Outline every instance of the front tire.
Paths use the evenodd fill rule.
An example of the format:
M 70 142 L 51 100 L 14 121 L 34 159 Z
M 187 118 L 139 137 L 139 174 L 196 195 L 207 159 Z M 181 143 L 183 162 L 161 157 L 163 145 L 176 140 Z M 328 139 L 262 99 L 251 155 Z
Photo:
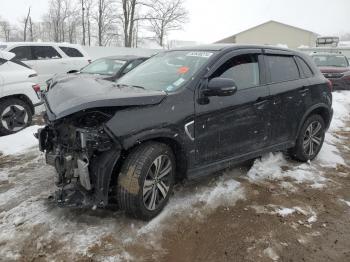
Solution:
M 3 100 L 0 104 L 0 135 L 9 135 L 17 132 L 27 127 L 31 124 L 32 118 L 32 112 L 30 106 L 22 100 L 15 98 L 10 98 Z
M 323 118 L 319 115 L 310 115 L 304 123 L 300 131 L 294 148 L 289 151 L 290 156 L 296 160 L 303 162 L 308 162 L 306 161 L 313 160 L 317 156 L 321 149 L 324 141 L 326 128 L 325 129 L 325 124 Z
M 170 147 L 164 144 L 156 142 L 147 142 L 134 149 L 128 156 L 122 166 L 121 171 L 118 177 L 117 194 L 118 204 L 121 209 L 126 211 L 126 213 L 136 218 L 144 220 L 150 220 L 159 214 L 167 203 L 172 192 L 173 188 L 175 172 L 175 160 L 174 155 Z

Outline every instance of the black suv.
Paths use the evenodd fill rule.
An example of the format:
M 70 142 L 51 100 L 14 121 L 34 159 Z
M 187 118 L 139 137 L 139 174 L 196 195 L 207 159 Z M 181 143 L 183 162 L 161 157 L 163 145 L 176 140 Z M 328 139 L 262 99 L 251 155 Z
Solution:
M 167 51 L 154 56 L 114 83 L 99 79 L 83 78 L 60 82 L 43 97 L 47 109 L 46 116 L 47 126 L 37 132 L 40 149 L 46 152 L 46 161 L 57 169 L 56 183 L 58 187 L 55 198 L 60 205 L 103 207 L 112 202 L 117 202 L 119 208 L 138 218 L 150 219 L 156 216 L 167 203 L 175 182 L 184 178 L 191 179 L 200 178 L 241 161 L 258 157 L 267 152 L 285 150 L 295 159 L 303 161 L 313 160 L 320 150 L 332 118 L 332 99 L 329 83 L 306 55 L 295 51 L 267 46 L 210 45 Z

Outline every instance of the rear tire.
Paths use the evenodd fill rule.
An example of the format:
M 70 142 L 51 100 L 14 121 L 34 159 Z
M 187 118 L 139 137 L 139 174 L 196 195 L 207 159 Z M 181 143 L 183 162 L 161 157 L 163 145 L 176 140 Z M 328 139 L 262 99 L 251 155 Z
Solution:
M 0 135 L 9 135 L 17 132 L 27 127 L 31 124 L 32 120 L 32 112 L 30 106 L 25 102 L 19 99 L 15 98 L 7 98 L 9 99 L 2 100 L 0 104 Z
M 128 156 L 123 164 L 118 178 L 117 193 L 117 198 L 120 209 L 125 210 L 128 215 L 144 220 L 150 220 L 159 214 L 167 203 L 172 192 L 173 188 L 175 172 L 175 160 L 174 155 L 170 147 L 164 144 L 156 142 L 147 142 L 134 149 Z
M 298 161 L 305 162 L 312 160 L 317 156 L 322 147 L 324 141 L 326 128 L 325 129 L 325 124 L 323 118 L 319 115 L 310 115 L 304 123 L 298 135 L 296 142 L 295 147 L 289 150 L 289 155 L 294 159 Z

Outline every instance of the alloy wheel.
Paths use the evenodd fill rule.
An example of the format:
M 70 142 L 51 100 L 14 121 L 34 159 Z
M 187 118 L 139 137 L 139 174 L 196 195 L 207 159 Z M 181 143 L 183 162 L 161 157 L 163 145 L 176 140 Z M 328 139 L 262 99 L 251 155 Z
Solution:
M 315 121 L 311 123 L 310 123 L 305 132 L 303 142 L 303 147 L 305 154 L 311 157 L 318 152 L 321 146 L 322 141 L 323 137 L 322 125 L 319 121 Z
M 169 157 L 165 155 L 161 155 L 156 158 L 152 163 L 151 167 L 149 169 L 144 181 L 143 188 L 143 202 L 146 208 L 152 211 L 158 208 L 161 203 L 165 200 L 169 192 L 170 187 L 171 183 L 171 176 L 169 176 L 173 170 L 172 162 Z
M 20 130 L 24 128 L 28 123 L 29 118 L 28 114 L 26 110 L 23 106 L 19 105 L 11 105 L 7 107 L 6 107 L 4 111 L 2 112 L 1 117 L 1 122 L 3 127 L 10 131 L 15 132 Z

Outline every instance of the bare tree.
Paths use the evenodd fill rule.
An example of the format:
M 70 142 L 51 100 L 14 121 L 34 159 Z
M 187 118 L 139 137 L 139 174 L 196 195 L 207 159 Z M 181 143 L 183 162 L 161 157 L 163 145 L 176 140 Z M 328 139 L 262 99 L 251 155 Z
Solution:
M 31 17 L 29 17 L 29 27 L 30 41 L 34 41 L 34 31 L 33 27 L 34 27 Z
M 0 29 L 6 42 L 9 42 L 10 41 L 11 27 L 11 26 L 8 21 L 0 21 Z
M 183 24 L 188 21 L 188 13 L 183 5 L 183 0 L 157 0 L 152 7 L 152 9 L 147 16 L 149 20 L 150 24 L 150 31 L 154 32 L 158 43 L 160 46 L 164 46 L 164 39 L 170 31 L 179 30 L 183 29 Z
M 113 37 L 117 35 L 117 28 L 116 2 L 113 0 L 98 0 L 98 7 L 97 14 L 95 17 L 97 24 L 97 33 L 98 45 L 101 46 L 107 45 L 111 40 Z
M 82 43 L 84 45 L 86 45 L 86 41 L 85 36 L 86 36 L 85 23 L 85 1 L 83 0 L 81 0 L 81 4 L 82 20 L 82 34 L 83 32 Z
M 122 14 L 121 18 L 123 30 L 124 38 L 124 46 L 126 47 L 130 47 L 135 46 L 133 42 L 136 38 L 134 35 L 135 32 L 138 32 L 139 23 L 139 21 L 144 20 L 146 19 L 145 15 L 140 15 L 142 12 L 141 8 L 144 7 L 148 8 L 152 7 L 154 1 L 142 0 L 121 0 L 122 6 Z
M 23 38 L 24 43 L 27 39 L 27 31 L 28 25 L 30 18 L 30 16 L 31 8 L 29 7 L 27 15 L 25 19 L 24 18 L 24 23 Z

